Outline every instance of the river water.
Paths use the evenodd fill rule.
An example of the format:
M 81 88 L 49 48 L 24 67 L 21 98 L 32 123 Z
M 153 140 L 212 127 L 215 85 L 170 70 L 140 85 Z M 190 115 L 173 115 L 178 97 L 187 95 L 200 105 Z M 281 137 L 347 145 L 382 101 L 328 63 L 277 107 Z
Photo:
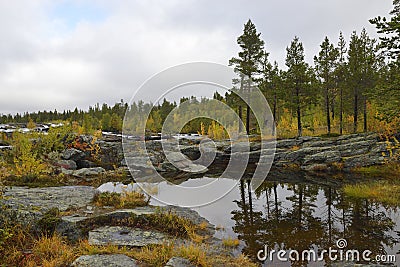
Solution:
M 189 179 L 180 183 L 180 187 L 194 187 L 212 183 L 212 188 L 217 191 L 227 193 L 218 200 L 203 206 L 194 208 L 202 216 L 217 226 L 216 237 L 224 239 L 230 237 L 239 239 L 240 243 L 235 252 L 245 254 L 257 261 L 257 253 L 267 247 L 271 250 L 285 250 L 287 261 L 278 260 L 275 253 L 273 262 L 268 260 L 261 262 L 263 266 L 329 266 L 330 258 L 325 255 L 324 260 L 320 261 L 296 259 L 296 255 L 293 251 L 301 252 L 311 250 L 320 252 L 324 249 L 337 249 L 337 240 L 341 241 L 342 251 L 357 250 L 360 254 L 369 249 L 372 253 L 368 258 L 374 259 L 382 255 L 394 255 L 400 263 L 400 247 L 399 243 L 400 223 L 400 212 L 397 207 L 386 207 L 369 199 L 352 199 L 344 195 L 337 181 L 318 177 L 304 177 L 300 176 L 284 181 L 269 176 L 267 181 L 254 191 L 249 190 L 250 180 L 244 180 L 238 181 L 225 178 L 214 178 L 206 177 Z M 179 204 L 191 197 L 177 192 L 177 186 L 166 181 L 142 185 L 156 197 L 151 199 L 150 204 L 155 205 L 164 205 L 155 198 L 159 198 L 173 204 Z M 100 191 L 110 191 L 135 190 L 137 185 L 133 184 L 126 186 L 116 183 L 107 183 L 99 187 Z M 207 200 L 209 194 L 204 194 L 204 204 Z M 288 258 L 290 252 L 294 260 Z M 361 255 L 359 260 L 363 262 Z

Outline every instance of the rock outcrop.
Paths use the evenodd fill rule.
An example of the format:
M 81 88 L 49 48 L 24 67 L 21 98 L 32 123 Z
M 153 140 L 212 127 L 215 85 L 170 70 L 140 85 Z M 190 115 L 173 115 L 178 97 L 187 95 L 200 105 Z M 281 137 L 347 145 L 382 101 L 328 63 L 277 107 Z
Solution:
M 170 174 L 179 172 L 191 174 L 196 173 L 200 174 L 227 164 L 231 160 L 240 162 L 245 161 L 249 164 L 260 164 L 273 161 L 272 167 L 276 168 L 297 166 L 305 171 L 336 171 L 349 170 L 355 167 L 361 167 L 387 163 L 389 153 L 386 141 L 381 140 L 377 134 L 371 133 L 354 134 L 328 138 L 316 137 L 304 137 L 266 142 L 247 142 L 210 141 L 192 140 L 188 141 L 180 140 L 180 145 L 176 148 L 176 141 L 166 140 L 163 144 L 158 140 L 150 140 L 145 142 L 145 148 L 143 141 L 134 140 L 126 140 L 130 143 L 122 149 L 121 138 L 105 138 L 94 143 L 99 147 L 96 164 L 90 160 L 84 152 L 77 149 L 68 149 L 62 152 L 61 160 L 55 161 L 54 165 L 61 167 L 64 173 L 78 177 L 96 175 L 108 169 L 113 169 L 117 167 L 129 167 L 132 175 L 136 177 L 150 176 L 156 172 L 165 172 Z M 165 147 L 170 152 L 165 152 Z
M 336 171 L 349 170 L 355 167 L 362 167 L 374 165 L 383 164 L 389 160 L 389 154 L 386 141 L 381 140 L 377 134 L 369 133 L 364 134 L 355 134 L 329 138 L 313 137 L 303 137 L 292 139 L 280 140 L 273 142 L 263 142 L 264 151 L 261 151 L 261 142 L 251 142 L 248 148 L 249 152 L 240 152 L 246 144 L 244 143 L 234 143 L 231 147 L 229 142 L 216 142 L 216 157 L 214 162 L 221 163 L 230 159 L 239 159 L 247 155 L 249 164 L 269 162 L 273 159 L 272 167 L 289 167 L 297 166 L 305 171 Z M 193 159 L 193 157 L 201 154 L 201 149 L 197 144 L 190 146 L 184 146 L 182 153 Z M 272 149 L 275 145 L 275 151 L 267 151 Z M 230 152 L 235 150 L 239 152 L 234 153 Z
M 136 260 L 133 259 L 125 255 L 121 254 L 117 254 L 105 255 L 96 254 L 94 255 L 85 255 L 81 256 L 74 261 L 71 266 L 74 267 L 107 267 L 111 266 L 120 267 L 124 267 L 128 266 L 133 267 L 139 266 L 139 265 Z

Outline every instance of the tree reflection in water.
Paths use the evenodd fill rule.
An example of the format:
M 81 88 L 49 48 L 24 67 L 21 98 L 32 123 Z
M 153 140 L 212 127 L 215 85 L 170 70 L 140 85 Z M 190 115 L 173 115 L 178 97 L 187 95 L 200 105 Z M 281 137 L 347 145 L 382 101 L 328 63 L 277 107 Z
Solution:
M 232 218 L 235 222 L 234 231 L 245 245 L 242 252 L 255 260 L 258 251 L 266 245 L 271 249 L 280 250 L 295 250 L 300 252 L 306 250 L 321 250 L 335 247 L 337 239 L 344 238 L 349 242 L 345 249 L 356 249 L 360 251 L 371 250 L 374 255 L 387 253 L 386 248 L 392 248 L 398 241 L 398 236 L 394 232 L 395 222 L 389 217 L 390 209 L 368 200 L 352 199 L 345 197 L 340 189 L 328 185 L 324 186 L 306 183 L 287 184 L 275 182 L 266 182 L 253 193 L 250 189 L 250 180 L 241 180 L 240 185 L 240 200 L 235 201 L 237 209 L 232 212 Z M 287 266 L 307 266 L 308 262 L 290 261 Z M 265 199 L 264 206 L 255 208 L 254 200 Z M 325 266 L 329 266 L 329 259 L 325 256 Z

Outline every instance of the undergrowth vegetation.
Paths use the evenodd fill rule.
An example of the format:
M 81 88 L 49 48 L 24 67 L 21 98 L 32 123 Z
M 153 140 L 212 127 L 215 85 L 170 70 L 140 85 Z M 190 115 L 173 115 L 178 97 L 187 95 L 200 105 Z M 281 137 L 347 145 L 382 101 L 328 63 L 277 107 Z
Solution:
M 380 181 L 373 181 L 375 182 L 364 183 L 353 185 L 344 185 L 344 192 L 347 196 L 355 198 L 359 198 L 375 200 L 375 201 L 383 203 L 383 204 L 396 207 L 400 205 L 400 182 Z
M 143 228 L 150 227 L 166 232 L 177 237 L 190 237 L 190 241 L 186 242 L 185 244 L 175 243 L 173 239 L 160 245 L 151 245 L 140 248 L 132 248 L 112 245 L 100 246 L 90 245 L 86 239 L 73 244 L 68 242 L 67 240 L 49 229 L 51 231 L 44 231 L 39 235 L 31 234 L 30 230 L 24 226 L 20 225 L 15 225 L 5 228 L 0 231 L 0 261 L 3 266 L 19 266 L 23 267 L 44 266 L 48 267 L 65 266 L 69 266 L 77 258 L 82 255 L 107 254 L 123 254 L 133 258 L 144 264 L 152 266 L 165 266 L 168 260 L 174 256 L 186 258 L 193 264 L 197 266 L 258 266 L 243 254 L 236 257 L 228 256 L 218 256 L 213 254 L 213 250 L 206 244 L 199 238 L 195 232 L 200 230 L 204 230 L 207 224 L 203 223 L 196 225 L 187 219 L 180 217 L 173 212 L 166 212 L 160 210 L 141 221 L 138 217 L 133 216 L 129 222 Z M 55 211 L 50 211 L 42 223 L 49 223 L 49 228 L 52 225 L 59 214 Z M 121 222 L 127 225 L 126 222 Z
M 136 207 L 145 206 L 149 204 L 149 199 L 144 193 L 136 191 L 123 191 L 122 193 L 112 192 L 102 192 L 95 195 L 93 201 L 95 205 L 100 207 L 103 206 L 112 206 L 116 208 L 132 208 Z

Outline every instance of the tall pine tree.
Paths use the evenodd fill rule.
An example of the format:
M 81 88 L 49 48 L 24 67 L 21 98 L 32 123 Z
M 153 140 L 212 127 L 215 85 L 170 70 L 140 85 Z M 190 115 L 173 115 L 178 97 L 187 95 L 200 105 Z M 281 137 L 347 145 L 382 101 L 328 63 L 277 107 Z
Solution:
M 312 86 L 313 76 L 313 71 L 305 61 L 304 58 L 304 51 L 303 44 L 300 42 L 298 37 L 295 37 L 288 48 L 287 48 L 286 65 L 288 69 L 285 74 L 285 79 L 288 92 L 286 95 L 286 100 L 291 109 L 296 111 L 298 136 L 302 136 L 302 128 L 303 130 L 302 121 L 303 109 L 315 100 L 315 91 Z
M 249 19 L 247 23 L 244 26 L 244 30 L 242 35 L 238 37 L 237 42 L 241 49 L 242 50 L 238 53 L 238 57 L 234 57 L 229 61 L 229 65 L 234 66 L 235 71 L 237 71 L 241 76 L 239 80 L 240 86 L 239 90 L 246 90 L 250 91 L 251 87 L 252 79 L 256 79 L 256 75 L 260 74 L 260 67 L 262 63 L 262 58 L 265 56 L 264 51 L 264 41 L 260 37 L 261 33 L 258 33 L 255 26 L 251 20 Z M 249 134 L 250 130 L 250 108 L 248 104 L 246 104 L 246 133 Z M 239 103 L 239 115 L 241 112 L 241 107 Z
M 320 47 L 321 49 L 317 58 L 315 55 L 314 60 L 317 74 L 320 79 L 321 84 L 323 88 L 325 103 L 326 120 L 327 126 L 327 131 L 329 135 L 331 133 L 330 108 L 331 102 L 333 98 L 333 91 L 335 88 L 334 77 L 334 73 L 337 66 L 338 50 L 330 42 L 327 36 L 323 42 Z

